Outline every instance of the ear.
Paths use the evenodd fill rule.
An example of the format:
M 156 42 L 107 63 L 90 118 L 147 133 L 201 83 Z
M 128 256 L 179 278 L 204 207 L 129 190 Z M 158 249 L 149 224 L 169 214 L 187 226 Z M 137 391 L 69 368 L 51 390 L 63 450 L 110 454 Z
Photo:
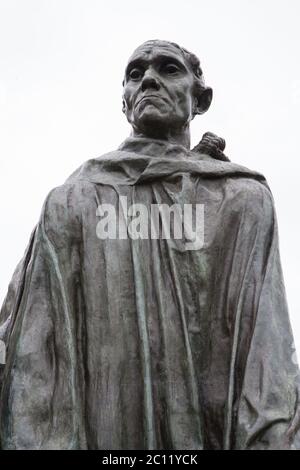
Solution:
M 200 91 L 196 97 L 195 107 L 194 114 L 202 114 L 206 112 L 209 108 L 211 104 L 213 95 L 213 91 L 211 87 L 206 87 Z

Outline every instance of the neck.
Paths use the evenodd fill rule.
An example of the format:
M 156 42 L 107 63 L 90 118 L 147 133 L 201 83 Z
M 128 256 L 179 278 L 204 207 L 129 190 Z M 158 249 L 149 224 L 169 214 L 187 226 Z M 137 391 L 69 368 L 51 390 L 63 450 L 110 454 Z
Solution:
M 190 148 L 190 130 L 188 124 L 184 129 L 176 130 L 172 129 L 165 132 L 160 129 L 152 127 L 150 130 L 144 131 L 139 130 L 133 127 L 131 135 L 133 137 L 140 137 L 149 138 L 155 140 L 162 140 L 172 144 L 178 144 L 183 146 L 189 150 Z

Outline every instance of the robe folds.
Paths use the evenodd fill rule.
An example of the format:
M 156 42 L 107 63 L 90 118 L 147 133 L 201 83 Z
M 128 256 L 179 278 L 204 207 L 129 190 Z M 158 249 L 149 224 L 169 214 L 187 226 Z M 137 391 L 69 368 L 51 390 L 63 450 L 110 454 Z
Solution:
M 6 363 L 0 367 L 0 448 L 5 449 L 286 449 L 299 448 L 299 375 L 286 301 L 278 247 L 278 235 L 272 195 L 263 176 L 236 164 L 215 160 L 208 155 L 194 153 L 180 146 L 141 138 L 129 138 L 115 151 L 84 163 L 63 185 L 52 190 L 46 200 L 24 256 L 14 273 L 0 316 L 0 339 L 6 344 Z M 202 204 L 204 208 L 204 244 L 200 249 L 188 250 L 184 239 L 145 238 L 101 239 L 97 236 L 98 208 L 100 204 L 112 204 L 118 214 L 121 195 L 131 204 Z

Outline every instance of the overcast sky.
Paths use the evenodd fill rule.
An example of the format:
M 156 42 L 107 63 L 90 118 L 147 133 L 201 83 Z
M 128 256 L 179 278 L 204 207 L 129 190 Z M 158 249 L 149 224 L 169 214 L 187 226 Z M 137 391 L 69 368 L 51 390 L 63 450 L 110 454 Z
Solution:
M 208 113 L 195 119 L 192 125 L 192 143 L 196 144 L 208 129 L 226 138 L 226 152 L 232 161 L 262 172 L 267 178 L 275 200 L 279 225 L 281 255 L 291 319 L 299 357 L 300 351 L 300 263 L 299 180 L 300 56 L 299 0 L 153 0 L 149 1 L 53 0 L 0 0 L 0 261 L 0 301 L 4 298 L 12 274 L 27 245 L 31 230 L 38 220 L 43 201 L 51 188 L 61 184 L 83 161 L 115 149 L 131 132 L 121 111 L 121 85 L 125 64 L 133 49 L 145 40 L 159 38 L 176 42 L 200 56 L 207 84 L 214 89 L 214 100 Z

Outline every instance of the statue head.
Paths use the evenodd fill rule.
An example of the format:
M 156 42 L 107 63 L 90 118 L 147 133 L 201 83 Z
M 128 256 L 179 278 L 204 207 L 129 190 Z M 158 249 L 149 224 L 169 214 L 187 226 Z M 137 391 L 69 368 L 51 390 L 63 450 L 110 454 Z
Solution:
M 203 75 L 198 58 L 187 50 L 172 42 L 157 40 L 152 40 L 144 43 L 136 49 L 130 58 L 126 68 L 123 84 L 123 110 L 135 133 L 150 136 L 157 136 L 175 134 L 189 130 L 189 123 L 197 114 L 201 114 L 207 111 L 212 99 L 212 89 L 205 86 Z

